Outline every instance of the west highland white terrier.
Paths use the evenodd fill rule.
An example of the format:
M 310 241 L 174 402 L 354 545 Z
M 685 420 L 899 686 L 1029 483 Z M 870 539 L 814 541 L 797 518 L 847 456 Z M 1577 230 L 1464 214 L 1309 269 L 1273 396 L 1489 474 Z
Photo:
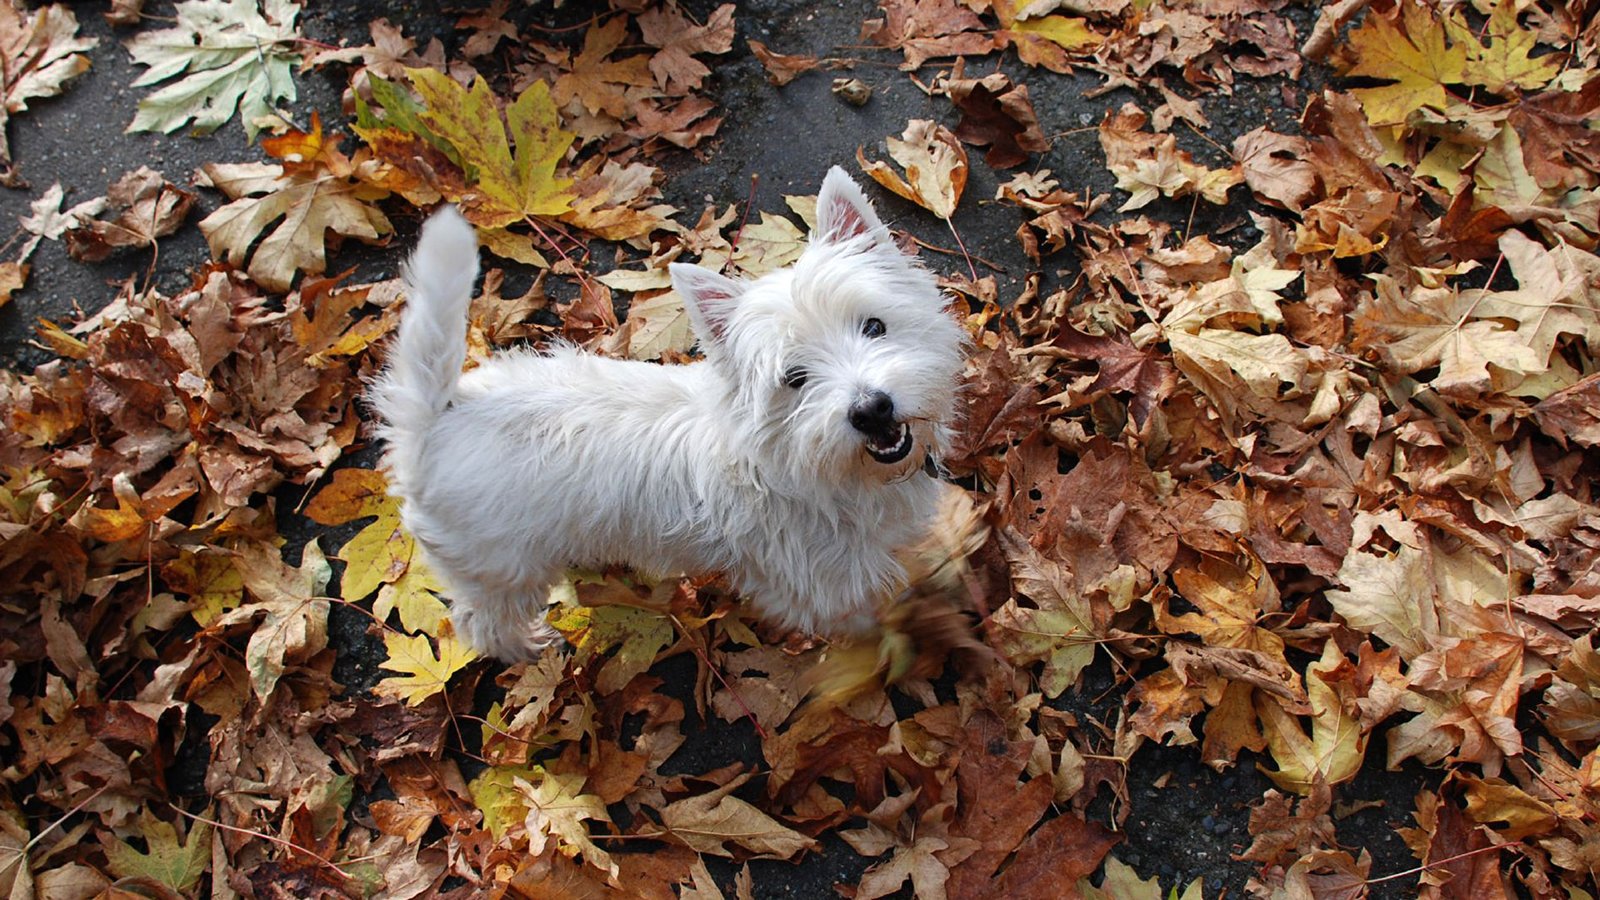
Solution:
M 822 184 L 811 243 L 793 266 L 745 283 L 693 265 L 672 264 L 671 281 L 685 304 L 705 359 L 674 366 L 603 358 L 566 346 L 502 353 L 465 373 L 467 310 L 478 271 L 476 233 L 452 208 L 430 218 L 407 268 L 408 304 L 387 368 L 374 387 L 392 492 L 401 499 L 402 520 L 448 587 L 455 629 L 472 648 L 505 661 L 527 660 L 560 638 L 543 617 L 550 589 L 569 568 L 622 564 L 655 576 L 723 571 L 763 618 L 788 627 L 838 636 L 870 630 L 877 600 L 905 586 L 895 551 L 924 536 L 942 488 L 923 468 L 948 444 L 966 337 L 928 271 L 899 250 L 856 183 L 835 166 Z

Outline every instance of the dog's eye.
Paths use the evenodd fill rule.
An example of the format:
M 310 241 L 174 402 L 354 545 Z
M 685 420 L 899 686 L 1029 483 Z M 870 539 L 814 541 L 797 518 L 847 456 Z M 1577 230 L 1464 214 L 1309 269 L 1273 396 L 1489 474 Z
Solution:
M 862 324 L 862 334 L 867 337 L 872 338 L 880 338 L 886 335 L 886 327 L 882 320 L 875 318 L 869 318 Z
M 808 377 L 807 371 L 799 367 L 788 369 L 784 374 L 784 382 L 790 389 L 798 389 L 804 386 Z

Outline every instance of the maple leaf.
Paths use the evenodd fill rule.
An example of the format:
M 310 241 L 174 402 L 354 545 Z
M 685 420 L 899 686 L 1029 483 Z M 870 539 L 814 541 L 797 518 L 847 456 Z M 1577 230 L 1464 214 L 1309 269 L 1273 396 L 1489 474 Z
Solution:
M 1539 356 L 1518 333 L 1493 320 L 1474 318 L 1484 292 L 1450 287 L 1416 287 L 1407 295 L 1393 278 L 1380 274 L 1371 275 L 1377 289 L 1369 302 L 1363 302 L 1354 313 L 1354 345 L 1378 353 L 1390 367 L 1407 374 L 1438 365 L 1439 373 L 1429 383 L 1445 394 L 1471 396 L 1514 388 L 1525 376 L 1546 370 L 1548 360 Z
M 950 849 L 950 842 L 934 835 L 920 834 L 908 845 L 896 846 L 890 859 L 871 868 L 861 878 L 855 896 L 861 900 L 873 900 L 897 892 L 907 879 L 911 880 L 915 897 L 931 900 L 943 900 L 946 896 L 945 886 L 950 874 L 948 865 L 940 860 L 937 855 Z
M 488 9 L 474 15 L 464 16 L 457 20 L 456 27 L 460 29 L 471 29 L 473 33 L 468 38 L 461 50 L 463 56 L 472 59 L 487 55 L 503 40 L 515 40 L 517 36 L 517 26 L 508 19 L 506 14 L 509 8 L 509 0 L 493 0 Z
M 886 138 L 889 155 L 906 171 L 903 177 L 883 161 L 868 162 L 862 148 L 858 148 L 857 157 L 863 171 L 884 187 L 947 220 L 953 215 L 966 185 L 968 172 L 967 154 L 954 133 L 930 120 L 910 120 L 901 138 Z
M 126 43 L 135 63 L 151 68 L 131 84 L 140 88 L 184 76 L 139 101 L 137 114 L 126 130 L 172 132 L 193 121 L 192 133 L 209 134 L 239 112 L 249 140 L 254 141 L 263 120 L 274 114 L 273 104 L 297 97 L 290 64 L 298 58 L 292 47 L 299 37 L 294 25 L 300 7 L 286 0 L 240 0 L 186 0 L 176 5 L 176 27 L 137 34 Z
M 326 270 L 325 241 L 329 232 L 375 244 L 393 229 L 388 220 L 371 202 L 387 194 L 354 179 L 351 161 L 338 151 L 338 140 L 324 140 L 319 119 L 314 116 L 312 133 L 294 132 L 264 141 L 263 148 L 285 160 L 285 165 L 205 163 L 196 182 L 222 191 L 232 202 L 210 214 L 199 226 L 214 254 L 238 266 L 248 261 L 249 276 L 268 290 L 287 291 L 297 273 L 320 274 Z M 265 238 L 256 243 L 261 232 L 280 218 L 284 220 Z
M 604 24 L 586 31 L 582 51 L 571 60 L 570 68 L 557 77 L 551 86 L 551 97 L 558 106 L 565 107 L 576 98 L 590 114 L 603 114 L 622 119 L 628 117 L 630 105 L 628 89 L 652 85 L 649 58 L 641 55 L 615 61 L 607 59 L 627 37 L 627 17 L 617 16 Z
M 334 473 L 330 484 L 319 492 L 306 507 L 306 515 L 323 525 L 337 525 L 370 516 L 377 517 L 343 545 L 336 557 L 343 560 L 346 566 L 340 585 L 341 598 L 353 602 L 364 599 L 385 584 L 393 584 L 406 572 L 414 553 L 414 540 L 401 527 L 398 501 L 386 494 L 387 481 L 382 472 L 364 469 L 340 469 Z
M 382 583 L 373 602 L 373 615 L 380 621 L 386 620 L 391 611 L 398 611 L 402 628 L 409 633 L 437 634 L 441 624 L 448 614 L 448 606 L 436 596 L 446 588 L 418 557 L 413 557 L 400 577 L 391 583 Z M 341 583 L 341 595 L 345 586 Z
M 1071 73 L 1069 56 L 1089 50 L 1099 45 L 1104 38 L 1091 29 L 1083 18 L 1052 14 L 1038 15 L 1034 12 L 1041 5 L 1032 0 L 996 0 L 992 7 L 998 18 L 1001 28 L 996 34 L 996 40 L 1011 44 L 1017 51 L 1019 59 L 1027 65 L 1040 66 L 1058 73 Z
M 1354 628 L 1370 633 L 1397 648 L 1408 659 L 1418 656 L 1428 648 L 1431 637 L 1440 633 L 1441 628 L 1424 554 L 1415 548 L 1401 545 L 1394 554 L 1380 556 L 1356 550 L 1346 556 L 1335 579 L 1347 589 L 1326 591 L 1327 599 L 1341 617 Z
M 644 42 L 660 49 L 649 61 L 649 67 L 662 89 L 673 96 L 699 90 L 710 69 L 694 58 L 695 53 L 723 54 L 731 49 L 734 32 L 734 3 L 724 3 L 712 12 L 704 25 L 694 24 L 684 12 L 674 7 L 652 7 L 637 17 L 637 21 Z
M 1307 795 L 1317 783 L 1338 784 L 1355 777 L 1362 763 L 1367 736 L 1355 715 L 1355 670 L 1333 640 L 1325 642 L 1322 658 L 1306 668 L 1306 690 L 1312 719 L 1310 737 L 1303 731 L 1297 719 L 1286 711 L 1277 700 L 1258 694 L 1256 704 L 1269 751 L 1278 765 L 1278 770 L 1263 770 L 1281 788 Z
M 66 83 L 90 69 L 90 59 L 81 52 L 97 46 L 97 39 L 77 37 L 78 23 L 70 8 L 56 4 L 47 5 L 30 14 L 12 3 L 0 6 L 0 59 L 4 64 L 0 74 L 0 87 L 5 101 L 0 110 L 0 184 L 18 188 L 22 183 L 14 170 L 6 130 L 11 115 L 28 109 L 28 100 L 59 95 L 65 88 Z
M 180 894 L 187 894 L 195 888 L 211 863 L 211 826 L 198 822 L 188 833 L 186 839 L 180 838 L 176 827 L 146 813 L 141 819 L 138 834 L 144 839 L 147 849 L 143 853 L 112 834 L 103 835 L 102 843 L 110 871 L 120 878 L 144 878 L 165 886 Z
M 78 260 L 97 261 L 107 258 L 116 248 L 154 246 L 156 239 L 173 233 L 185 220 L 195 200 L 195 195 L 170 183 L 160 173 L 143 166 L 117 180 L 108 190 L 106 199 L 118 215 L 111 221 L 94 219 L 65 231 L 69 255 Z
M 1361 25 L 1349 31 L 1348 52 L 1354 58 L 1342 74 L 1385 80 L 1393 83 L 1378 87 L 1352 89 L 1372 126 L 1403 125 L 1413 113 L 1424 107 L 1443 111 L 1449 98 L 1444 85 L 1466 82 L 1468 48 L 1458 41 L 1452 42 L 1444 20 L 1429 7 L 1410 1 L 1396 4 L 1398 15 L 1390 16 L 1371 11 Z
M 568 633 L 583 654 L 601 654 L 615 647 L 618 651 L 604 665 L 595 683 L 600 693 L 612 693 L 624 687 L 637 675 L 648 669 L 661 649 L 672 641 L 673 631 L 671 620 L 660 612 L 631 605 L 583 606 L 554 624 L 559 629 Z M 621 604 L 635 602 L 633 590 L 615 581 L 597 585 L 579 585 L 579 598 L 594 597 L 591 586 L 620 599 Z M 569 634 L 579 628 L 581 633 L 574 635 Z
M 237 552 L 235 565 L 253 601 L 218 617 L 212 626 L 219 629 L 254 620 L 259 613 L 265 618 L 252 630 L 245 652 L 245 662 L 255 694 L 264 701 L 270 696 L 283 676 L 287 663 L 304 660 L 326 648 L 328 601 L 320 597 L 331 577 L 331 570 L 315 538 L 304 546 L 300 568 L 287 565 L 274 547 L 254 542 Z
M 170 591 L 189 597 L 191 615 L 199 626 L 205 627 L 226 612 L 239 606 L 244 597 L 244 579 L 235 564 L 233 557 L 224 553 L 208 551 L 185 551 L 175 559 L 165 564 L 161 570 L 162 579 Z
M 437 650 L 427 634 L 405 635 L 386 630 L 384 637 L 387 658 L 378 665 L 382 668 L 402 674 L 386 677 L 373 686 L 374 693 L 404 700 L 409 706 L 415 706 L 432 696 L 444 692 L 451 677 L 477 657 L 476 653 L 451 635 L 437 637 Z
M 1480 44 L 1469 29 L 1458 29 L 1465 34 L 1461 39 L 1467 54 L 1464 80 L 1472 84 L 1480 84 L 1497 93 L 1510 93 L 1513 88 L 1536 89 L 1544 86 L 1562 70 L 1560 53 L 1551 53 L 1536 57 L 1531 56 L 1539 33 L 1522 28 L 1518 22 L 1518 6 L 1513 0 L 1498 0 L 1490 14 L 1487 26 L 1488 44 Z M 1453 16 L 1446 24 L 1460 23 Z
M 753 776 L 747 771 L 712 792 L 672 802 L 660 810 L 662 822 L 672 835 L 696 851 L 721 856 L 733 856 L 727 845 L 733 843 L 760 858 L 787 859 L 804 850 L 817 848 L 817 843 L 804 835 L 784 826 L 748 802 L 731 794 Z
M 418 121 L 453 149 L 469 176 L 469 187 L 448 199 L 461 203 L 463 214 L 482 228 L 500 228 L 533 216 L 560 216 L 571 207 L 570 180 L 556 177 L 555 168 L 564 158 L 575 135 L 561 130 L 557 111 L 546 82 L 535 81 L 507 108 L 504 126 L 486 82 L 479 76 L 468 89 L 444 74 L 431 69 L 409 69 L 408 74 L 426 107 L 415 115 Z
M 609 824 L 611 820 L 603 802 L 598 795 L 581 793 L 585 780 L 583 776 L 555 773 L 534 767 L 531 778 L 518 777 L 513 782 L 526 809 L 524 823 L 529 839 L 529 853 L 536 856 L 542 853 L 548 841 L 554 837 L 558 849 L 568 857 L 581 853 L 587 863 L 608 872 L 614 879 L 618 870 L 617 864 L 590 839 L 585 819 Z
M 1239 166 L 1214 171 L 1196 163 L 1190 154 L 1177 148 L 1175 135 L 1142 132 L 1149 117 L 1131 101 L 1102 122 L 1099 135 L 1110 171 L 1118 177 L 1117 186 L 1130 192 L 1130 198 L 1118 209 L 1125 212 L 1143 207 L 1159 196 L 1180 197 L 1196 192 L 1209 202 L 1220 205 L 1225 204 L 1228 190 L 1245 179 Z

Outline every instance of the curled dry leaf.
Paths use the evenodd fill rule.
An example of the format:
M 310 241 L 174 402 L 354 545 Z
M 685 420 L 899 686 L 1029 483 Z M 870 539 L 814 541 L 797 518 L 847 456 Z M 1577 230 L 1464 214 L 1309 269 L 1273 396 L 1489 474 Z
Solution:
M 195 195 L 168 182 L 162 174 L 147 167 L 142 167 L 123 176 L 108 189 L 107 200 L 117 215 L 113 220 L 94 220 L 65 232 L 68 251 L 73 258 L 85 261 L 102 261 L 118 248 L 154 246 L 157 238 L 171 234 L 184 222 L 195 200 Z
M 1005 73 L 994 73 L 977 79 L 953 78 L 945 83 L 945 90 L 962 114 L 954 134 L 964 142 L 989 148 L 984 160 L 994 168 L 1011 168 L 1026 161 L 1028 153 L 1044 152 L 1049 146 L 1040 129 L 1026 85 L 1014 85 Z
M 953 215 L 966 185 L 969 165 L 966 152 L 955 135 L 946 128 L 929 120 L 911 120 L 900 138 L 889 137 L 886 141 L 890 157 L 904 169 L 903 176 L 883 161 L 867 161 L 863 148 L 858 148 L 857 159 L 864 172 L 886 188 L 947 220 Z
M 768 80 L 775 86 L 784 86 L 804 72 L 815 70 L 824 62 L 815 56 L 781 54 L 771 50 L 761 41 L 750 39 L 748 44 L 752 52 L 765 68 Z

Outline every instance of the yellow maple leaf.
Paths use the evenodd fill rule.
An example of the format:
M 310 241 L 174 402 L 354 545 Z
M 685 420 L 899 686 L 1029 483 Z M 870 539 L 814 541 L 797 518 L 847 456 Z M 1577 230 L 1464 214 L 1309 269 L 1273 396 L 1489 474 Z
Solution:
M 361 469 L 343 469 L 335 472 L 329 485 L 317 494 L 306 508 L 306 515 L 320 524 L 335 525 L 370 516 L 377 517 L 341 547 L 334 556 L 347 564 L 340 583 L 340 596 L 348 601 L 359 601 L 386 584 L 393 584 L 405 574 L 415 551 L 414 540 L 401 527 L 397 501 L 386 494 L 386 480 L 380 471 Z
M 535 81 L 506 109 L 504 125 L 487 83 L 479 76 L 468 89 L 443 73 L 428 68 L 406 70 L 426 107 L 417 118 L 438 138 L 451 145 L 468 174 L 469 185 L 457 199 L 468 219 L 483 228 L 501 227 L 536 216 L 559 216 L 572 207 L 571 180 L 554 175 L 576 135 L 561 130 L 558 113 L 546 82 Z
M 1286 711 L 1279 701 L 1259 691 L 1255 699 L 1269 750 L 1279 769 L 1263 771 L 1281 788 L 1306 795 L 1316 783 L 1339 784 L 1354 777 L 1363 761 L 1367 736 L 1355 715 L 1355 669 L 1331 639 L 1326 642 L 1321 659 L 1306 668 L 1306 687 L 1312 718 L 1310 736 L 1303 730 L 1298 718 Z
M 476 653 L 452 636 L 439 636 L 437 651 L 427 635 L 406 635 L 385 631 L 384 640 L 388 657 L 379 666 L 402 674 L 382 679 L 373 689 L 376 694 L 402 699 L 409 705 L 415 706 L 433 695 L 443 692 L 452 676 L 477 657 Z
M 1417 2 L 1400 3 L 1400 14 L 1396 19 L 1372 12 L 1349 36 L 1349 50 L 1355 61 L 1343 74 L 1384 80 L 1392 83 L 1376 87 L 1352 89 L 1352 93 L 1359 99 L 1369 122 L 1375 126 L 1404 124 L 1412 113 L 1424 106 L 1442 111 L 1449 100 L 1444 85 L 1466 82 L 1467 46 L 1450 41 L 1445 22 L 1428 8 Z
M 163 566 L 161 572 L 162 579 L 170 590 L 189 599 L 192 615 L 198 625 L 204 627 L 229 610 L 238 607 L 243 600 L 244 590 L 243 577 L 236 567 L 233 557 L 222 552 L 201 549 L 197 551 L 183 550 L 178 557 Z
M 1466 67 L 1465 76 L 1469 83 L 1482 85 L 1497 93 L 1510 93 L 1513 88 L 1536 89 L 1544 86 L 1561 71 L 1562 54 L 1552 53 L 1537 57 L 1530 55 L 1537 41 L 1537 32 L 1524 29 L 1517 22 L 1517 3 L 1503 0 L 1495 6 L 1488 23 L 1488 45 L 1480 44 L 1469 30 L 1465 30 Z
M 395 582 L 382 584 L 373 605 L 373 615 L 381 621 L 386 619 L 391 611 L 398 611 L 402 628 L 409 633 L 436 634 L 441 623 L 448 614 L 448 606 L 436 596 L 436 592 L 442 592 L 444 587 L 430 569 L 414 557 L 403 574 Z

